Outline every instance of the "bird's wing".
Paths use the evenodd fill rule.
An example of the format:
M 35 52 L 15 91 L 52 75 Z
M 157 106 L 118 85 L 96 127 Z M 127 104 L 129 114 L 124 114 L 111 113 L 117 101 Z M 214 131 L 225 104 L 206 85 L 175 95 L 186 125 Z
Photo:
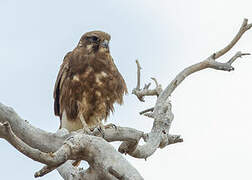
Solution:
M 119 71 L 116 66 L 114 62 L 114 60 L 111 56 L 112 60 L 112 62 L 114 66 L 115 67 L 117 72 L 118 82 L 120 82 L 120 87 L 121 85 L 120 92 L 118 93 L 122 94 L 122 97 L 124 94 L 128 94 L 127 86 L 124 79 Z M 123 102 L 121 99 L 121 103 L 119 100 L 118 103 L 120 104 L 124 103 Z
M 69 63 L 71 55 L 71 52 L 68 52 L 64 58 L 62 65 L 60 66 L 60 70 L 58 74 L 56 82 L 54 87 L 54 91 L 53 95 L 54 99 L 54 111 L 55 115 L 60 116 L 62 112 L 60 112 L 60 106 L 59 99 L 60 101 L 60 96 L 62 85 L 66 77 L 67 73 L 69 69 Z

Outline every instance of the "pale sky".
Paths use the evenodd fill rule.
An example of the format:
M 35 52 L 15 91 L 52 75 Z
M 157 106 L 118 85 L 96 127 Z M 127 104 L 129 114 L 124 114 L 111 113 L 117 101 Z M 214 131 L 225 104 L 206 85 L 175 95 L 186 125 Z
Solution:
M 136 84 L 136 70 L 135 59 L 139 59 L 143 70 L 142 75 L 143 83 L 148 83 L 151 77 L 156 77 L 164 88 L 184 68 L 202 60 L 229 43 L 239 29 L 244 17 L 252 23 L 252 0 L 233 1 L 223 0 L 188 1 L 184 0 L 171 1 L 159 0 L 135 0 L 121 1 L 117 0 L 103 1 L 94 0 L 90 1 L 78 0 L 74 1 L 58 0 L 52 1 L 0 0 L 0 17 L 1 21 L 0 36 L 0 102 L 13 107 L 18 114 L 35 126 L 50 132 L 55 132 L 59 126 L 59 118 L 54 116 L 53 107 L 53 88 L 60 65 L 65 54 L 76 46 L 82 34 L 92 30 L 102 30 L 109 33 L 112 38 L 110 45 L 112 55 L 118 68 L 124 77 L 130 93 Z M 210 69 L 199 72 L 189 77 L 176 89 L 171 98 L 173 106 L 174 119 L 170 133 L 183 135 L 184 142 L 160 149 L 146 161 L 125 156 L 138 170 L 146 180 L 162 179 L 181 180 L 187 179 L 200 180 L 224 179 L 235 180 L 251 180 L 252 144 L 252 120 L 251 116 L 252 98 L 251 72 L 252 56 L 240 59 L 234 63 L 235 71 L 229 73 Z M 5 141 L 0 139 L 0 179 L 33 179 L 34 172 L 40 169 L 43 165 L 24 156 Z M 138 112 L 154 105 L 155 98 L 146 98 L 146 103 L 139 102 L 134 95 L 129 94 L 125 99 L 125 103 L 122 107 L 116 106 L 115 112 L 108 121 L 121 126 L 127 126 L 148 132 L 152 125 L 152 120 L 138 115 Z M 252 53 L 252 28 L 242 38 L 230 52 L 219 60 L 225 62 L 239 50 Z M 61 179 L 57 170 L 39 179 L 46 180 Z

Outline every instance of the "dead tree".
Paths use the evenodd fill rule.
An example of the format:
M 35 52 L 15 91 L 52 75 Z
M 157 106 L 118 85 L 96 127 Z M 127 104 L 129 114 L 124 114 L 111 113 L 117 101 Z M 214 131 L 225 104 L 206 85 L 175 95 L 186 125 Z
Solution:
M 13 109 L 0 103 L 0 137 L 6 140 L 19 151 L 28 157 L 45 165 L 42 169 L 35 173 L 34 177 L 40 177 L 56 169 L 63 178 L 69 180 L 90 180 L 95 179 L 114 180 L 118 179 L 123 180 L 138 180 L 143 179 L 137 170 L 124 158 L 123 154 L 128 154 L 133 157 L 146 159 L 154 153 L 159 148 L 163 148 L 170 144 L 178 143 L 184 140 L 178 135 L 171 135 L 169 132 L 174 116 L 172 112 L 172 106 L 169 97 L 176 88 L 186 77 L 195 72 L 208 68 L 225 71 L 234 71 L 232 63 L 244 55 L 249 55 L 249 53 L 238 52 L 225 63 L 218 62 L 217 59 L 226 53 L 234 46 L 244 33 L 252 27 L 252 24 L 247 24 L 248 20 L 244 19 L 239 31 L 229 44 L 225 47 L 217 52 L 212 54 L 206 59 L 185 69 L 176 76 L 164 90 L 154 77 L 152 79 L 157 87 L 150 89 L 150 84 L 145 85 L 141 90 L 140 83 L 140 65 L 137 60 L 137 86 L 132 92 L 140 101 L 144 101 L 144 96 L 157 96 L 156 104 L 151 108 L 145 110 L 139 113 L 154 120 L 152 130 L 148 133 L 127 127 L 119 127 L 106 129 L 104 133 L 104 138 L 95 130 L 89 134 L 85 134 L 81 131 L 69 133 L 65 128 L 60 130 L 56 133 L 49 133 L 31 125 L 17 115 Z M 84 170 L 73 167 L 72 162 L 76 160 L 82 160 L 87 161 L 90 167 Z M 122 142 L 117 152 L 109 142 L 120 141 Z M 146 142 L 143 146 L 138 144 L 141 138 Z

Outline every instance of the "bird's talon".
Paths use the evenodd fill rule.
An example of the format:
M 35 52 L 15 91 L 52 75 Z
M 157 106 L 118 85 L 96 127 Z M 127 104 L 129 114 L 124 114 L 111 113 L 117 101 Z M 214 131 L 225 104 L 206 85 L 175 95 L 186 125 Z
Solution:
M 101 134 L 104 139 L 105 135 L 104 130 L 100 127 L 97 128 L 98 130 Z
M 117 126 L 115 124 L 111 123 L 104 126 L 105 129 L 112 128 L 116 129 L 117 131 Z

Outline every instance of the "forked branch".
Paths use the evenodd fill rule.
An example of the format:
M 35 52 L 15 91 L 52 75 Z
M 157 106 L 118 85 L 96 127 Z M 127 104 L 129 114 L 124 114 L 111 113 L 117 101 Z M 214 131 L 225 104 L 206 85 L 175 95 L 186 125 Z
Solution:
M 163 144 L 162 148 L 170 143 L 161 143 L 162 139 L 161 137 L 165 134 L 169 134 L 169 130 L 173 119 L 173 114 L 171 110 L 171 105 L 168 98 L 176 88 L 186 77 L 195 72 L 208 68 L 225 71 L 230 71 L 234 70 L 232 63 L 240 57 L 247 55 L 251 55 L 249 53 L 245 53 L 237 52 L 230 60 L 225 63 L 217 62 L 216 59 L 223 55 L 227 52 L 234 46 L 244 33 L 252 27 L 252 25 L 247 23 L 247 19 L 244 20 L 239 31 L 232 41 L 225 47 L 216 53 L 213 54 L 206 59 L 201 62 L 188 67 L 178 74 L 165 89 L 161 93 L 158 97 L 153 112 L 147 114 L 154 119 L 153 126 L 151 132 L 147 134 L 149 138 L 145 144 L 141 146 L 139 145 L 131 146 L 135 148 L 129 151 L 129 154 L 134 157 L 141 158 L 146 158 L 153 154 L 160 145 Z M 121 148 L 127 149 L 126 143 L 122 143 L 123 147 Z M 150 109 L 143 111 L 143 115 L 147 110 L 149 113 Z M 138 97 L 136 92 L 136 96 Z
M 245 18 L 243 21 L 243 22 L 237 34 L 236 35 L 228 45 L 222 49 L 215 53 L 214 58 L 215 59 L 219 58 L 220 57 L 230 50 L 233 46 L 237 43 L 244 33 L 252 27 L 252 23 L 248 24 L 248 19 Z
M 203 61 L 199 63 L 193 65 L 185 69 L 176 76 L 174 80 L 170 83 L 160 95 L 160 99 L 168 99 L 168 98 L 176 88 L 186 77 L 195 72 L 208 68 L 212 68 L 217 70 L 230 71 L 234 70 L 235 69 L 231 66 L 234 61 L 239 57 L 245 56 L 246 55 L 250 55 L 249 53 L 245 53 L 237 52 L 230 60 L 225 63 L 216 62 L 214 61 L 223 55 L 231 49 L 238 41 L 244 33 L 252 27 L 252 24 L 248 24 L 248 20 L 246 19 L 245 18 L 238 32 L 231 42 L 226 46 L 222 49 L 213 54 Z
M 156 96 L 158 97 L 162 91 L 162 88 L 160 84 L 158 84 L 157 80 L 155 78 L 151 78 L 154 82 L 156 86 L 154 89 L 149 89 L 149 88 L 151 84 L 152 83 L 146 84 L 145 85 L 143 89 L 140 88 L 140 86 L 141 82 L 140 84 L 141 78 L 140 80 L 141 74 L 141 69 L 142 69 L 138 60 L 136 60 L 137 68 L 137 82 L 136 89 L 135 87 L 132 91 L 132 94 L 135 94 L 140 101 L 143 102 L 144 102 L 144 97 L 147 96 Z

